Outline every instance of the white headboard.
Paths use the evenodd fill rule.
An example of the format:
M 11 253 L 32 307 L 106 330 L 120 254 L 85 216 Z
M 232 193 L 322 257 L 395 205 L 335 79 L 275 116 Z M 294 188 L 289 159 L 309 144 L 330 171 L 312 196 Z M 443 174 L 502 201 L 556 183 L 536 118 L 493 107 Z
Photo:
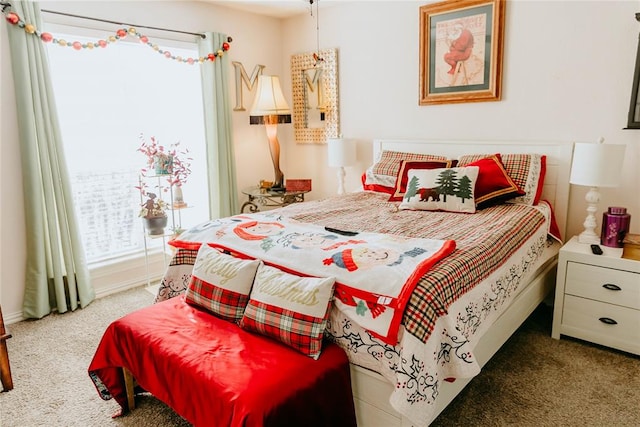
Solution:
M 573 150 L 573 142 L 542 142 L 520 141 L 462 141 L 440 140 L 406 140 L 378 139 L 373 141 L 373 154 L 374 162 L 378 160 L 383 150 L 388 150 L 415 153 L 441 155 L 453 160 L 465 154 L 480 154 L 509 153 L 517 154 L 528 153 L 546 154 L 546 172 L 543 190 L 542 198 L 549 201 L 553 206 L 557 222 L 562 235 L 566 236 L 567 217 L 569 194 L 569 180 Z

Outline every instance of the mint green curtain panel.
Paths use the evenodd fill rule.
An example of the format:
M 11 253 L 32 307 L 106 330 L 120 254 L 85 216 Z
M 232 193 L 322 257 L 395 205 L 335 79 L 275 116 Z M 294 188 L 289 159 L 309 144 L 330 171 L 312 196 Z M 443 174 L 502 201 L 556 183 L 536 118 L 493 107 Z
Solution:
M 7 29 L 11 53 L 12 68 L 15 86 L 24 188 L 27 258 L 23 316 L 27 318 L 41 318 L 56 309 L 60 313 L 88 305 L 96 296 L 91 284 L 85 257 L 74 212 L 71 187 L 67 171 L 51 82 L 46 47 L 37 36 L 27 33 L 16 25 Z M 12 8 L 25 22 L 34 24 L 38 30 L 42 28 L 39 2 L 12 1 Z
M 202 66 L 202 80 L 207 158 L 209 197 L 210 203 L 210 215 L 211 219 L 233 215 L 239 212 L 236 178 L 234 148 L 233 150 L 231 114 L 228 79 L 228 57 L 224 55 L 212 62 L 207 60 Z M 199 56 L 206 57 L 208 53 L 217 51 L 227 39 L 226 35 L 218 33 L 206 32 L 206 38 L 198 40 Z

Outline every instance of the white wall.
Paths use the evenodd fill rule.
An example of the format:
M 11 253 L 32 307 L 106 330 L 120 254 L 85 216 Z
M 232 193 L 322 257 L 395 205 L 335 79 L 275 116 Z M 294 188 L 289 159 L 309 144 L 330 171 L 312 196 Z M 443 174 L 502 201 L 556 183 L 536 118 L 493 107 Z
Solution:
M 628 145 L 623 174 L 625 183 L 619 189 L 605 189 L 600 206 L 625 205 L 632 215 L 631 232 L 640 233 L 640 130 L 622 130 L 626 122 L 640 24 L 635 21 L 634 13 L 640 11 L 640 0 L 568 1 L 515 0 L 508 2 L 505 39 L 503 100 L 499 102 L 428 106 L 418 106 L 418 78 L 419 6 L 430 1 L 345 1 L 320 11 L 320 47 L 338 47 L 339 92 L 341 130 L 345 137 L 358 139 L 359 164 L 347 170 L 347 190 L 358 189 L 360 175 L 371 159 L 370 141 L 375 138 L 499 139 L 595 141 L 602 135 L 608 142 Z M 256 64 L 266 65 L 265 73 L 281 75 L 287 98 L 291 103 L 289 55 L 316 50 L 315 19 L 304 13 L 283 21 L 198 2 L 45 2 L 45 8 L 128 22 L 193 31 L 211 30 L 227 33 L 234 38 L 229 54 L 232 60 L 242 62 L 249 74 Z M 6 30 L 0 28 L 2 112 L 0 174 L 0 238 L 2 243 L 0 297 L 5 319 L 21 313 L 25 254 L 18 142 Z M 335 170 L 326 167 L 326 145 L 299 145 L 294 142 L 293 125 L 279 126 L 279 138 L 282 145 L 281 167 L 287 178 L 313 178 L 313 189 L 310 200 L 333 194 L 337 186 Z M 248 125 L 248 112 L 232 112 L 239 189 L 273 175 L 264 128 Z M 584 188 L 573 187 L 570 202 L 569 235 L 580 232 L 585 215 Z M 253 96 L 245 91 L 245 106 L 249 108 Z
M 347 169 L 348 190 L 358 188 L 360 174 L 370 161 L 369 140 L 376 138 L 418 138 L 484 140 L 544 140 L 595 141 L 602 135 L 608 143 L 627 144 L 623 185 L 615 189 L 603 189 L 600 209 L 614 205 L 625 206 L 632 215 L 631 232 L 640 233 L 640 130 L 625 130 L 640 26 L 633 15 L 640 10 L 640 0 L 568 1 L 513 0 L 507 3 L 502 101 L 494 102 L 424 106 L 418 106 L 419 42 L 419 7 L 430 2 L 402 1 L 353 2 L 320 10 L 320 48 L 338 47 L 339 88 L 341 129 L 344 137 L 358 139 L 358 166 Z M 337 188 L 335 171 L 322 167 L 326 162 L 326 147 L 296 145 L 291 140 L 283 149 L 296 163 L 286 163 L 286 172 L 302 175 L 320 169 L 318 175 L 313 176 L 314 197 L 332 193 Z M 316 50 L 315 20 L 307 14 L 285 21 L 285 52 L 291 54 Z M 572 186 L 568 227 L 570 236 L 580 232 L 586 215 L 585 188 Z M 599 224 L 602 213 L 596 213 Z

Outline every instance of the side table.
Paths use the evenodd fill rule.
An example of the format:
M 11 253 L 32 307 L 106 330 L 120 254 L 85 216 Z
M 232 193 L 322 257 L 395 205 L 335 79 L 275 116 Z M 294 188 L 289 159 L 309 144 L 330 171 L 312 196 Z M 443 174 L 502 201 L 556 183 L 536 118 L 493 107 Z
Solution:
M 562 334 L 636 354 L 640 354 L 640 261 L 620 257 L 623 249 L 611 248 L 600 245 L 604 253 L 600 255 L 592 254 L 590 245 L 579 243 L 575 236 L 561 248 L 559 255 L 552 332 L 552 337 L 558 339 Z
M 282 207 L 294 203 L 304 202 L 305 194 L 310 191 L 296 191 L 274 192 L 254 186 L 243 189 L 242 193 L 248 197 L 248 201 L 244 202 L 241 208 L 241 212 L 244 213 L 246 207 L 253 213 L 260 211 L 260 207 Z

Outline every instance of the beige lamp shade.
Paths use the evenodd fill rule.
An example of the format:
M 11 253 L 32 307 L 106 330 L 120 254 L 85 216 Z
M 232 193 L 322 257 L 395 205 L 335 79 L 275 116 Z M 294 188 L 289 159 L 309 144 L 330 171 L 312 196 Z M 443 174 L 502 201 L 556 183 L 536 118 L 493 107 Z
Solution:
M 250 116 L 270 116 L 274 115 L 281 116 L 289 116 L 288 122 L 290 122 L 291 109 L 286 101 L 281 88 L 279 77 L 274 75 L 259 75 L 256 93 L 253 104 L 250 110 Z

